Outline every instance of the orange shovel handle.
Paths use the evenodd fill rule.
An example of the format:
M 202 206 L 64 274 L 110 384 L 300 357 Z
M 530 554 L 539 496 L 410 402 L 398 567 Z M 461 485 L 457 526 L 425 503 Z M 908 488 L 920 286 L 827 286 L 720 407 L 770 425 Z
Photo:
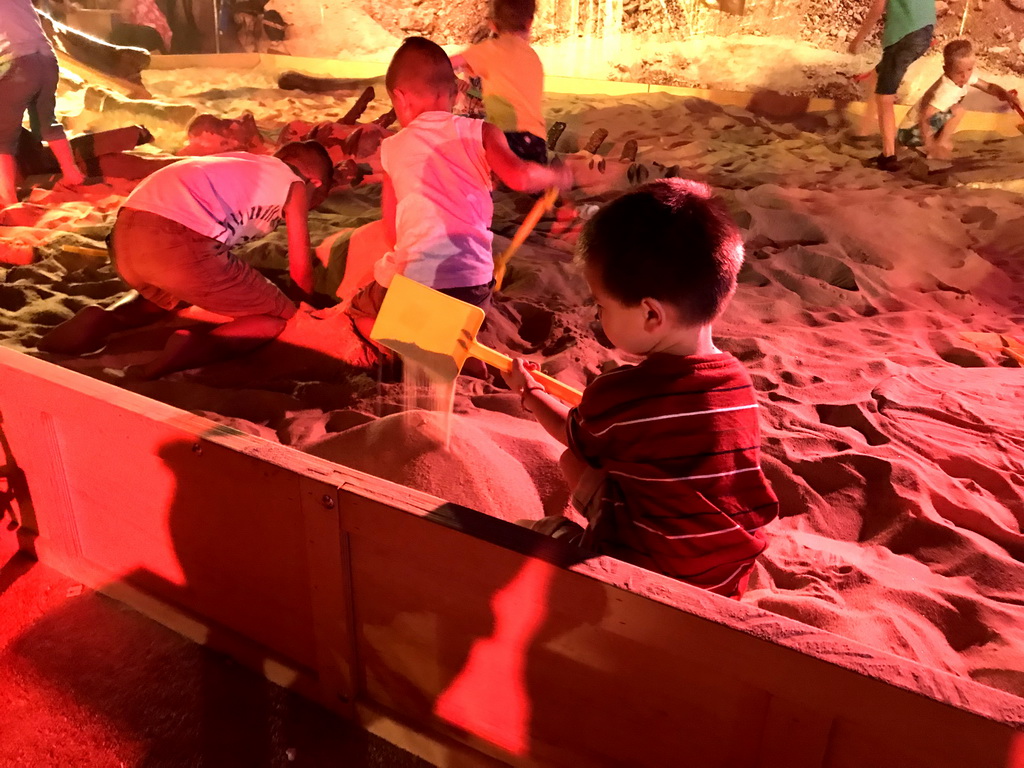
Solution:
M 537 371 L 531 371 L 532 377 L 550 394 L 573 406 L 578 405 L 582 398 L 582 392 L 552 377 Z M 473 341 L 469 349 L 469 355 L 475 357 L 505 373 L 511 372 L 514 363 L 511 358 L 491 348 Z
M 552 188 L 547 190 L 543 196 L 537 200 L 518 229 L 506 250 L 495 259 L 494 277 L 495 281 L 494 289 L 495 293 L 501 289 L 507 265 L 514 254 L 521 246 L 543 216 L 555 203 L 559 194 L 558 189 Z

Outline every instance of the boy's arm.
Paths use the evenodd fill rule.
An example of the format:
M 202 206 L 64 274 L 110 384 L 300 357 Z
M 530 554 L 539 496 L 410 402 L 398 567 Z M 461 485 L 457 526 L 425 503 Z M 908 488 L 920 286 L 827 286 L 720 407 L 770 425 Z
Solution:
M 397 202 L 393 183 L 389 175 L 385 171 L 382 175 L 382 219 L 384 223 L 386 242 L 389 250 L 393 250 L 397 241 L 396 217 Z
M 568 416 L 571 408 L 546 392 L 540 384 L 536 383 L 525 389 L 521 396 L 523 407 L 533 415 L 549 435 L 564 445 L 568 445 L 567 426 Z
M 535 363 L 526 363 L 522 358 L 515 358 L 511 371 L 501 373 L 504 379 L 514 393 L 519 394 L 524 408 L 531 413 L 550 435 L 564 445 L 568 445 L 567 422 L 570 408 L 546 392 L 541 384 L 534 379 L 530 371 L 538 369 Z
M 462 69 L 467 70 L 471 75 L 473 71 L 471 66 L 468 62 L 463 52 L 454 56 L 450 57 L 453 69 L 456 70 Z
M 853 41 L 850 43 L 849 50 L 850 54 L 855 54 L 859 52 L 860 47 L 871 32 L 885 11 L 887 0 L 872 0 L 871 5 L 859 30 Z
M 305 184 L 299 180 L 291 184 L 284 208 L 284 216 L 287 232 L 289 264 L 289 272 L 296 285 L 307 294 L 312 293 L 313 287 L 313 270 L 308 228 L 308 203 Z
M 925 103 L 921 108 L 918 119 L 918 125 L 922 141 L 926 152 L 931 150 L 935 144 L 936 136 L 932 133 L 930 121 L 933 116 L 938 113 L 938 109 L 930 103 Z
M 386 250 L 383 256 L 377 260 L 373 267 L 374 280 L 381 286 L 388 287 L 393 277 L 397 274 L 404 274 L 406 263 L 398 261 L 395 249 L 397 241 L 397 226 L 396 221 L 397 199 L 392 181 L 389 175 L 385 171 L 382 175 L 382 220 L 384 231 L 384 242 Z
M 1007 103 L 1013 103 L 1013 98 L 1008 90 L 997 84 L 979 80 L 974 85 L 974 87 L 998 99 Z
M 504 135 L 498 127 L 490 123 L 483 123 L 483 143 L 487 160 L 491 168 L 505 184 L 514 189 L 523 192 L 538 192 L 551 187 L 567 190 L 572 187 L 572 173 L 566 166 L 545 166 L 523 160 L 512 152 Z

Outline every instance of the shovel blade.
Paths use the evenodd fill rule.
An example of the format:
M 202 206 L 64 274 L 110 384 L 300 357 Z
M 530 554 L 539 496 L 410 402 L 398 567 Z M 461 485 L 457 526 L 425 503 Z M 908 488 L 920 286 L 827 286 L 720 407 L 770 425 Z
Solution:
M 371 339 L 394 351 L 407 360 L 420 364 L 441 377 L 454 379 L 462 368 L 485 317 L 482 309 L 436 291 L 401 275 L 396 275 L 388 289 L 371 333 Z

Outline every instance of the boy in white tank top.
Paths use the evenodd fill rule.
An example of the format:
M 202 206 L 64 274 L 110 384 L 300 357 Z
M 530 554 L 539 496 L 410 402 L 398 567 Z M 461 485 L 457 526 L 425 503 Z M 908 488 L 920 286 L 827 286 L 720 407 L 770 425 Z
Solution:
M 307 224 L 307 212 L 326 198 L 334 166 L 325 148 L 312 142 L 288 144 L 271 157 L 239 152 L 182 160 L 165 167 L 145 179 L 125 200 L 109 237 L 111 258 L 120 276 L 133 290 L 109 308 L 89 306 L 41 339 L 40 350 L 77 355 L 98 349 L 112 333 L 152 322 L 185 303 L 234 319 L 207 334 L 177 331 L 161 354 L 139 372 L 148 378 L 195 367 L 250 350 L 278 336 L 297 309 L 278 287 L 230 252 L 235 245 L 267 235 L 284 221 L 288 231 L 289 273 L 304 294 L 312 292 L 313 273 Z
M 373 267 L 374 281 L 353 297 L 347 310 L 356 318 L 357 327 L 366 337 L 393 276 L 399 273 L 429 287 L 476 305 L 487 306 L 493 284 L 491 171 L 510 187 L 523 192 L 537 192 L 550 187 L 570 188 L 573 180 L 569 169 L 524 161 L 512 152 L 502 131 L 492 124 L 451 114 L 456 94 L 456 79 L 450 60 L 441 47 L 421 37 L 406 38 L 387 68 L 386 85 L 403 130 L 381 143 L 381 160 L 384 172 L 382 195 L 382 223 L 386 251 Z

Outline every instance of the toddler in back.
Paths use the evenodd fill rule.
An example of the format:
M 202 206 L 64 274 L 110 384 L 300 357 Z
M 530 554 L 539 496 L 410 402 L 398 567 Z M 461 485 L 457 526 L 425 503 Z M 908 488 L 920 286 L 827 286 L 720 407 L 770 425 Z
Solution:
M 539 163 L 547 163 L 545 122 L 542 113 L 544 81 L 543 67 L 539 57 L 530 44 L 530 36 L 537 0 L 493 0 L 490 22 L 497 36 L 470 47 L 452 59 L 454 67 L 468 69 L 471 75 L 481 78 L 486 120 L 500 128 L 505 134 L 509 145 L 518 156 Z

